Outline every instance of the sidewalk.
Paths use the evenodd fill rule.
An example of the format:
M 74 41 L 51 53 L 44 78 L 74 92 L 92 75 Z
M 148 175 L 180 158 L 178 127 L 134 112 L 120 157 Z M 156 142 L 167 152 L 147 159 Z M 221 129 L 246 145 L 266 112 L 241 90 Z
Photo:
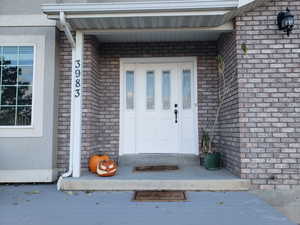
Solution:
M 288 219 L 255 195 L 247 192 L 187 192 L 188 202 L 165 203 L 131 202 L 133 192 L 69 192 L 65 193 L 56 191 L 56 185 L 22 185 L 18 186 L 8 185 L 0 185 L 0 225 L 103 225 L 169 225 L 294 225 Z

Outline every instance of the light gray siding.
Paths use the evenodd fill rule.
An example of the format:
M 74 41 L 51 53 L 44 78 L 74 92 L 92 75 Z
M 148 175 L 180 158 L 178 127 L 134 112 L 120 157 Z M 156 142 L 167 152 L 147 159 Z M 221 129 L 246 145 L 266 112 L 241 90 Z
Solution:
M 43 113 L 44 111 L 43 120 L 43 137 L 5 138 L 0 138 L 0 170 L 21 170 L 44 169 L 51 169 L 56 167 L 56 137 L 55 132 L 56 116 L 56 103 L 57 87 L 56 76 L 58 75 L 56 72 L 56 65 L 58 61 L 58 51 L 56 43 L 56 27 L 33 27 L 35 28 L 28 27 L 8 28 L 0 27 L 0 31 L 1 35 L 22 35 L 26 34 L 33 35 L 41 35 L 45 36 L 45 51 L 44 84 Z
M 42 4 L 51 3 L 56 3 L 56 0 L 9 0 L 1 0 L 0 13 L 0 15 L 8 15 L 12 14 L 12 15 L 16 14 L 20 15 L 21 14 L 42 14 L 40 5 Z

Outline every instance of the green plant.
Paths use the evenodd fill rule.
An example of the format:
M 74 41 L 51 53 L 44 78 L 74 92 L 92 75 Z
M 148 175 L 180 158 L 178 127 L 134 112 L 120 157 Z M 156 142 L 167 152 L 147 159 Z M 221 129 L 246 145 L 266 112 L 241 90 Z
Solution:
M 211 152 L 212 149 L 210 145 L 211 145 L 210 139 L 209 132 L 204 130 L 203 128 L 202 130 L 202 137 L 201 148 L 203 153 L 206 154 L 210 152 Z
M 219 90 L 219 101 L 214 121 L 211 127 L 211 128 L 206 129 L 202 128 L 203 133 L 202 138 L 202 144 L 201 146 L 203 154 L 208 153 L 214 153 L 215 150 L 213 148 L 213 142 L 215 137 L 215 133 L 216 127 L 218 123 L 221 110 L 223 106 L 225 98 L 229 92 L 230 90 L 230 85 L 235 77 L 233 76 L 232 75 L 228 82 L 225 76 L 225 64 L 224 57 L 220 55 L 218 55 L 216 59 L 218 72 L 220 81 Z

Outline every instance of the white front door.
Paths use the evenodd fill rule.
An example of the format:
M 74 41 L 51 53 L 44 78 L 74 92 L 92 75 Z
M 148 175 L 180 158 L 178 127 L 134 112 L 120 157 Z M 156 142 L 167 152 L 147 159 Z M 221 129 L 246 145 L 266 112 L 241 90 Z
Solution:
M 123 86 L 121 89 L 121 145 L 120 154 L 148 153 L 174 153 L 197 154 L 197 125 L 195 87 L 194 62 L 171 62 L 169 59 L 167 63 L 159 62 L 154 62 L 150 59 L 149 62 L 125 63 L 122 65 L 121 80 Z

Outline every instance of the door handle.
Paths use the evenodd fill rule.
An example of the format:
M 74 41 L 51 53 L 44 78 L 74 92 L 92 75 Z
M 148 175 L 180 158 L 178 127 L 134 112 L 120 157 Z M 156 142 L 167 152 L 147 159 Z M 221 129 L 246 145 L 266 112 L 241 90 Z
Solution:
M 177 119 L 178 115 L 178 110 L 176 109 L 174 110 L 175 118 L 175 123 L 178 123 L 178 117 Z
M 176 104 L 173 106 L 175 107 L 174 111 L 175 117 L 175 123 L 178 123 L 178 108 L 177 110 L 178 105 Z

